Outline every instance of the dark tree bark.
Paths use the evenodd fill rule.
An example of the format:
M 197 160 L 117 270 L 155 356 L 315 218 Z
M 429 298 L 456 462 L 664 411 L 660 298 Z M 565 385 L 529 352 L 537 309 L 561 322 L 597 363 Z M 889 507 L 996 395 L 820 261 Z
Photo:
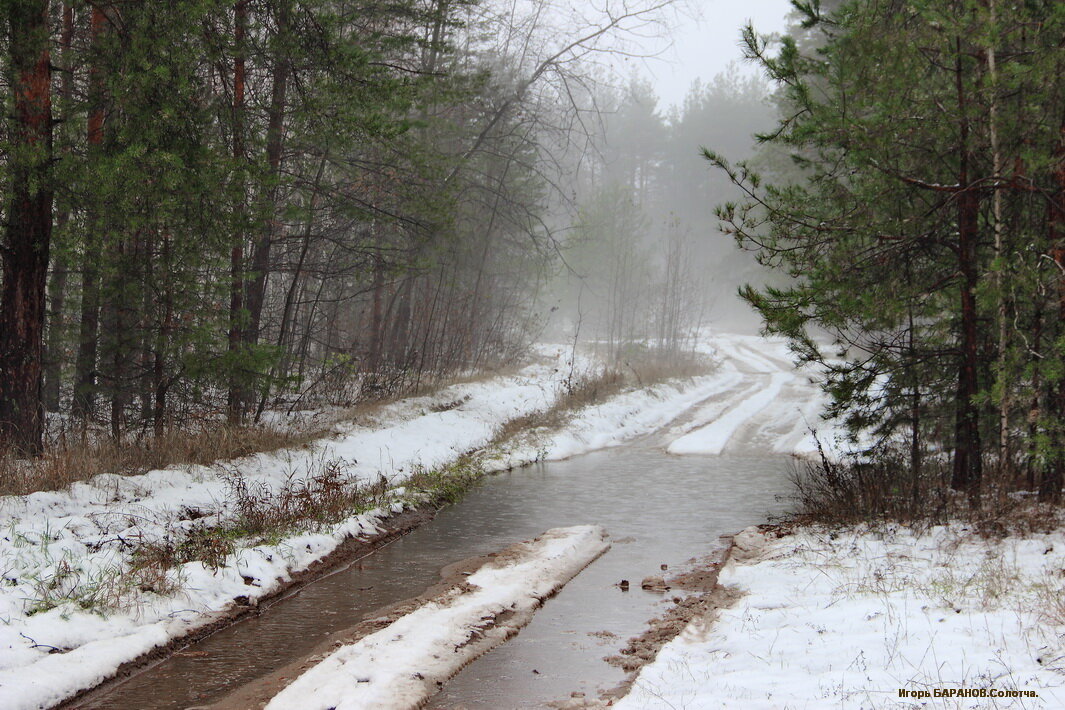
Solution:
M 1059 327 L 1065 327 L 1065 118 L 1063 118 L 1059 132 L 1059 141 L 1055 152 L 1056 164 L 1054 173 L 1056 188 L 1048 204 L 1049 213 L 1048 226 L 1053 259 L 1059 270 L 1058 287 L 1058 299 Z M 1046 501 L 1060 501 L 1065 477 L 1065 384 L 1065 377 L 1060 376 L 1050 396 L 1056 426 L 1055 454 L 1047 464 L 1042 476 L 1039 493 L 1040 499 Z
M 977 257 L 979 194 L 971 184 L 971 165 L 970 128 L 968 116 L 968 99 L 964 88 L 961 37 L 956 40 L 956 85 L 959 116 L 959 190 L 955 195 L 958 213 L 958 264 L 960 275 L 961 336 L 956 411 L 955 446 L 951 486 L 956 490 L 964 490 L 974 504 L 979 502 L 982 477 L 982 455 L 979 426 L 979 414 L 974 399 L 978 392 L 977 368 L 978 364 L 978 328 L 975 293 L 978 280 Z
M 156 437 L 163 436 L 166 420 L 167 396 L 172 381 L 166 375 L 165 353 L 174 328 L 174 289 L 170 278 L 171 270 L 171 262 L 170 237 L 164 233 L 162 244 L 163 283 L 162 288 L 162 322 L 157 334 L 153 354 L 152 373 L 153 407 L 152 415 L 153 431 Z
M 408 353 L 409 331 L 411 312 L 411 302 L 413 279 L 407 279 L 400 288 L 398 295 L 396 314 L 392 324 L 391 332 L 388 347 L 392 364 L 398 367 L 405 367 L 408 363 Z
M 231 250 L 231 271 L 228 349 L 235 362 L 231 363 L 232 370 L 227 403 L 227 418 L 230 425 L 239 425 L 243 420 L 247 398 L 243 378 L 237 367 L 236 360 L 243 348 L 245 311 L 244 296 L 244 234 L 239 229 Z M 246 59 L 245 39 L 247 22 L 248 0 L 239 0 L 234 7 L 234 43 L 235 47 L 233 89 L 233 155 L 238 162 L 244 158 Z M 240 195 L 238 207 L 242 223 L 246 211 L 245 184 L 241 179 L 238 189 Z
M 277 211 L 288 84 L 291 68 L 282 48 L 274 64 L 270 104 L 267 119 L 266 157 L 271 181 L 266 198 L 266 212 L 268 216 L 264 229 L 254 245 L 251 262 L 252 278 L 247 295 L 248 325 L 246 341 L 253 345 L 258 343 L 261 329 L 262 314 L 269 275 L 272 267 L 271 252 L 277 228 Z M 278 34 L 283 37 L 288 33 L 289 9 L 287 2 L 281 2 L 278 11 Z
M 103 373 L 110 399 L 110 427 L 112 439 L 120 442 L 126 429 L 126 410 L 132 385 L 131 362 L 134 351 L 135 310 L 130 306 L 134 302 L 132 284 L 138 283 L 135 269 L 141 236 L 138 232 L 131 240 L 123 237 L 115 239 L 113 248 L 109 250 L 108 259 L 112 267 L 106 286 L 106 297 L 102 309 L 105 326 L 104 359 L 110 367 Z
M 54 260 L 51 278 L 48 287 L 48 329 L 43 381 L 43 402 L 48 411 L 59 411 L 62 373 L 62 342 L 66 289 L 70 268 L 69 257 L 61 250 Z M 74 8 L 72 4 L 65 4 L 63 10 L 63 27 L 60 42 L 63 70 L 59 97 L 70 100 L 72 86 L 72 62 L 70 56 L 74 27 Z M 64 209 L 57 215 L 56 226 L 61 232 L 69 217 L 69 211 Z
M 100 309 L 100 250 L 102 246 L 101 227 L 98 211 L 90 208 L 87 220 L 81 279 L 81 303 L 79 328 L 78 351 L 75 366 L 74 391 L 72 410 L 76 416 L 89 417 L 95 413 Z M 87 139 L 90 156 L 98 153 L 102 146 L 105 114 L 102 69 L 94 64 L 89 70 L 89 97 L 90 111 L 87 124 Z M 91 18 L 91 46 L 98 50 L 106 22 L 104 10 L 98 6 L 93 6 Z
M 953 489 L 966 491 L 974 502 L 979 498 L 982 479 L 982 455 L 979 425 L 979 414 L 974 399 L 978 392 L 977 368 L 978 364 L 978 339 L 975 291 L 977 284 L 976 253 L 978 198 L 973 191 L 965 191 L 958 194 L 959 210 L 959 268 L 961 272 L 960 300 L 961 310 L 961 347 L 956 407 L 956 425 L 952 485 Z M 968 160 L 963 156 L 963 165 Z
M 54 412 L 59 411 L 60 405 L 62 371 L 62 345 L 63 319 L 67 281 L 69 276 L 69 266 L 66 257 L 59 253 L 54 262 L 48 289 L 47 341 L 43 375 L 42 401 L 47 411 Z M 61 220 L 57 226 L 62 227 Z
M 45 298 L 52 228 L 53 187 L 51 183 L 52 133 L 51 75 L 48 0 L 22 0 L 9 3 L 7 15 L 9 30 L 8 56 L 14 114 L 9 135 L 11 143 L 8 219 L 3 250 L 3 288 L 0 297 L 0 412 L 0 440 L 24 452 L 37 454 L 42 448 L 44 421 L 41 394 Z
M 99 243 L 93 237 L 91 226 L 86 237 L 86 252 L 83 258 L 81 281 L 81 300 L 78 343 L 78 351 L 75 366 L 74 394 L 72 404 L 72 412 L 78 417 L 88 417 L 94 415 L 97 384 L 96 376 L 99 324 L 99 273 L 97 248 Z
M 370 327 L 370 339 L 365 368 L 369 372 L 376 373 L 380 367 L 384 332 L 383 309 L 383 297 L 385 286 L 384 260 L 381 251 L 383 246 L 380 231 L 380 226 L 376 224 L 372 226 L 374 236 L 375 250 L 373 257 L 373 274 L 371 287 L 372 291 Z

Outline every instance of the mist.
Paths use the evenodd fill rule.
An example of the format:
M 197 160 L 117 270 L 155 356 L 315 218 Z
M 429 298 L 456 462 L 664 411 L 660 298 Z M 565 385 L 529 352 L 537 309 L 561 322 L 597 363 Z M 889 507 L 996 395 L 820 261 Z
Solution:
M 718 226 L 715 207 L 742 195 L 723 173 L 711 169 L 700 148 L 708 146 L 735 162 L 756 157 L 755 133 L 769 130 L 775 121 L 766 83 L 733 65 L 706 82 L 695 81 L 681 104 L 662 111 L 652 83 L 638 74 L 622 87 L 604 87 L 595 104 L 602 109 L 576 170 L 569 174 L 564 192 L 570 195 L 570 225 L 560 240 L 560 268 L 546 296 L 555 313 L 550 332 L 556 337 L 580 337 L 603 343 L 617 356 L 636 342 L 676 351 L 702 328 L 749 333 L 757 331 L 758 321 L 736 293 L 745 284 L 761 285 L 767 276 L 750 252 L 742 251 Z

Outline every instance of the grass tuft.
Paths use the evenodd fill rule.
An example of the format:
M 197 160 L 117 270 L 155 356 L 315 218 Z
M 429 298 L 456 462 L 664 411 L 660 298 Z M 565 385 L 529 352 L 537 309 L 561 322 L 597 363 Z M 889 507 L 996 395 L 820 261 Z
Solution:
M 180 464 L 211 465 L 218 461 L 228 461 L 259 452 L 268 452 L 301 445 L 312 439 L 313 435 L 303 432 L 288 431 L 267 426 L 231 427 L 225 426 L 205 427 L 190 431 L 173 430 L 147 440 L 118 443 L 110 440 L 96 441 L 62 439 L 36 459 L 25 459 L 9 454 L 0 456 L 0 495 L 23 495 L 38 491 L 60 490 L 77 481 L 83 481 L 103 472 L 132 475 Z

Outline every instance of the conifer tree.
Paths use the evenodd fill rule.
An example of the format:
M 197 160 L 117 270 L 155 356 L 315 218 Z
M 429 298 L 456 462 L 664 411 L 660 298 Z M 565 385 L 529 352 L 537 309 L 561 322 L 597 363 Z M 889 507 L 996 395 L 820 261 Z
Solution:
M 793 3 L 804 16 L 804 29 L 823 33 L 805 53 L 793 38 L 785 38 L 777 54 L 750 30 L 746 37 L 749 53 L 781 88 L 786 118 L 762 140 L 792 154 L 801 172 L 779 182 L 707 151 L 707 157 L 747 191 L 747 201 L 723 206 L 718 214 L 741 242 L 793 278 L 789 286 L 746 290 L 743 295 L 761 312 L 768 330 L 789 336 L 800 358 L 826 366 L 834 413 L 850 412 L 855 429 L 878 425 L 883 440 L 908 423 L 916 443 L 922 426 L 936 431 L 953 452 L 951 486 L 979 500 L 989 441 L 1000 442 L 1002 407 L 1010 417 L 1008 389 L 1023 389 L 1037 380 L 1046 393 L 1047 408 L 1037 404 L 1045 496 L 1058 496 L 1057 465 L 1065 448 L 1054 392 L 1060 379 L 1061 352 L 1045 346 L 1064 335 L 1061 317 L 1040 303 L 1051 276 L 1054 238 L 1019 225 L 1050 224 L 1061 203 L 1054 182 L 1060 118 L 1033 105 L 1062 105 L 1060 38 L 1065 17 L 1059 3 L 1028 3 L 1008 16 L 990 13 L 987 3 L 968 0 L 923 0 L 919 2 L 851 2 L 826 15 L 817 3 Z M 1015 318 L 1018 334 L 991 328 L 1008 294 L 1018 315 L 1034 305 L 1041 314 L 1038 337 Z M 1002 112 L 1001 75 L 988 73 L 988 46 L 992 43 L 1017 105 L 1015 116 Z M 1033 357 L 1016 351 L 1007 371 L 1005 354 L 1010 342 L 1034 342 L 1047 344 L 1035 350 L 1035 371 L 1020 364 Z M 813 336 L 822 329 L 832 334 L 838 352 L 824 352 Z M 1007 235 L 1004 214 L 1012 214 L 1016 231 Z M 1026 275 L 1009 273 L 1017 263 L 1026 263 Z M 915 442 L 912 466 L 921 460 Z M 1003 481 L 1011 470 L 996 471 Z M 1001 174 L 1011 164 L 1014 175 Z

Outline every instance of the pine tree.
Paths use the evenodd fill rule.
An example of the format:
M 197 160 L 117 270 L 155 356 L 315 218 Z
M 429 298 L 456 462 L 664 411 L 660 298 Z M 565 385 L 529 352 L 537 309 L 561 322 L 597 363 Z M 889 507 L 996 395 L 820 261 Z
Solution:
M 996 220 L 1009 212 L 1030 223 L 1044 221 L 1044 208 L 1033 209 L 1028 190 L 1052 196 L 1058 118 L 1031 113 L 1034 98 L 1061 106 L 1060 39 L 1063 15 L 1058 3 L 1030 3 L 1011 17 L 993 16 L 985 2 L 925 0 L 907 3 L 850 3 L 825 16 L 816 3 L 794 3 L 805 15 L 805 28 L 823 31 L 815 53 L 804 53 L 794 39 L 786 38 L 776 55 L 751 31 L 747 36 L 749 52 L 781 87 L 786 115 L 778 130 L 762 138 L 792 155 L 801 170 L 786 181 L 766 180 L 744 164 L 732 166 L 709 150 L 706 155 L 749 193 L 744 203 L 725 205 L 718 213 L 741 242 L 794 279 L 787 287 L 744 290 L 744 295 L 761 313 L 769 330 L 787 335 L 801 358 L 827 366 L 835 413 L 849 412 L 856 429 L 879 424 L 883 442 L 902 424 L 911 425 L 914 443 L 929 418 L 939 432 L 952 431 L 953 469 L 951 485 L 979 501 L 987 440 L 1000 441 L 1002 407 L 993 412 L 992 402 L 1010 402 L 1003 387 L 1024 387 L 1023 356 L 1014 359 L 1008 374 L 994 342 L 1003 330 L 990 330 L 1009 290 L 1019 314 L 1029 303 L 1041 309 L 1041 339 L 1061 337 L 1062 319 L 1049 320 L 1030 284 L 1005 272 L 1006 265 L 1029 260 L 1028 253 L 1051 255 L 1052 238 L 1009 236 Z M 997 46 L 1026 44 L 1026 52 L 998 51 L 1015 93 L 1026 97 L 1021 115 L 1007 118 L 1000 109 L 1000 78 L 988 73 L 988 42 Z M 1037 427 L 1050 438 L 1040 455 L 1047 463 L 1044 479 L 1053 481 L 1063 446 L 1056 415 Z M 1059 356 L 1046 349 L 1038 353 L 1041 388 L 1056 387 Z M 810 329 L 828 330 L 839 352 L 823 353 Z M 1025 178 L 998 174 L 1009 164 L 1024 166 Z M 1036 263 L 1037 281 L 1046 284 L 1047 267 Z M 916 442 L 911 462 L 921 461 Z
M 8 32 L 7 62 L 9 95 L 7 142 L 6 187 L 10 197 L 6 205 L 3 253 L 3 282 L 0 301 L 0 440 L 32 454 L 41 450 L 44 422 L 41 398 L 46 288 L 53 222 L 52 143 L 53 139 L 51 43 L 48 0 L 11 0 L 3 5 Z

